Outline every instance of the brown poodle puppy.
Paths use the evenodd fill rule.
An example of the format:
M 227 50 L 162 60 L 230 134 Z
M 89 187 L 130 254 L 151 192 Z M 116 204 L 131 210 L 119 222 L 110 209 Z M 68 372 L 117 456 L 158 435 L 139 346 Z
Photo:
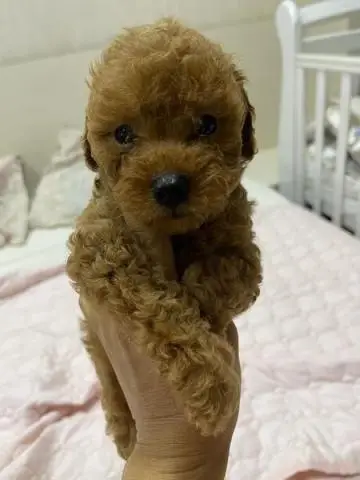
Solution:
M 114 41 L 93 68 L 84 139 L 87 165 L 97 173 L 93 197 L 79 220 L 69 242 L 70 250 L 67 271 L 79 294 L 85 317 L 83 324 L 85 344 L 93 361 L 102 386 L 102 400 L 109 430 L 121 455 L 126 458 L 131 454 L 136 438 L 136 429 L 124 395 L 91 320 L 92 314 L 100 314 L 105 322 L 107 315 L 116 315 L 120 326 L 127 325 L 132 341 L 155 362 L 161 374 L 168 380 L 189 421 L 205 435 L 218 435 L 237 411 L 240 392 L 240 380 L 234 368 L 234 352 L 225 339 L 227 329 L 234 316 L 247 310 L 258 296 L 261 279 L 261 261 L 252 230 L 252 207 L 240 182 L 243 171 L 255 152 L 253 121 L 254 112 L 244 89 L 244 78 L 221 48 L 198 33 L 172 20 L 163 20 L 153 25 L 130 29 Z

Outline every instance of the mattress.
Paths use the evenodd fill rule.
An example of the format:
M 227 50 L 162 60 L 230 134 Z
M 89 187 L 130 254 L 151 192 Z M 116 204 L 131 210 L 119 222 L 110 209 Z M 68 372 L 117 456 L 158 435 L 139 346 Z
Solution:
M 235 320 L 239 335 L 243 378 L 241 410 L 232 443 L 226 480 L 286 480 L 302 472 L 319 470 L 333 476 L 323 477 L 337 479 L 360 474 L 360 333 L 359 326 L 360 242 L 310 213 L 286 201 L 274 192 L 245 179 L 251 197 L 258 202 L 255 217 L 255 229 L 263 252 L 264 282 L 259 300 L 250 311 Z M 0 317 L 12 320 L 0 323 L 0 445 L 0 480 L 27 480 L 31 478 L 51 480 L 120 479 L 123 465 L 105 431 L 104 418 L 98 399 L 99 390 L 95 374 L 80 342 L 77 299 L 62 271 L 65 234 L 61 239 L 54 239 L 54 248 L 39 237 L 31 265 L 20 275 L 2 274 L 0 278 L 7 278 L 7 293 L 0 302 Z M 54 252 L 53 260 L 46 265 L 39 260 L 46 249 Z M 19 256 L 12 265 L 22 265 Z M 298 478 L 312 478 L 309 473 Z M 56 266 L 56 255 L 60 260 Z

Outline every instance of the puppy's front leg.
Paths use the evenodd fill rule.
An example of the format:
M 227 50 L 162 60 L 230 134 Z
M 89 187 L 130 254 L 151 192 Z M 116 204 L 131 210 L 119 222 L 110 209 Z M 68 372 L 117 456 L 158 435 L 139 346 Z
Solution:
M 125 460 L 129 458 L 133 450 L 136 443 L 136 427 L 123 392 L 109 359 L 103 347 L 99 338 L 89 323 L 89 317 L 85 317 L 81 323 L 84 344 L 95 368 L 101 387 L 101 401 L 104 412 L 108 434 L 112 437 L 116 446 L 119 455 Z
M 208 321 L 200 314 L 198 302 L 180 282 L 167 279 L 163 268 L 146 249 L 146 245 L 130 232 L 120 219 L 115 223 L 107 217 L 101 217 L 95 208 L 91 208 L 81 216 L 77 229 L 68 241 L 71 250 L 67 270 L 76 290 L 92 304 L 89 312 L 101 310 L 115 317 L 119 323 L 119 335 L 122 326 L 126 326 L 134 344 L 153 360 L 161 374 L 167 379 L 184 410 L 187 418 L 205 435 L 217 434 L 224 430 L 238 409 L 240 392 L 240 379 L 235 367 L 235 353 L 227 340 L 210 331 Z M 106 313 L 99 321 L 106 322 Z M 112 384 L 105 378 L 105 384 Z
M 131 314 L 128 318 L 128 328 L 132 342 L 154 361 L 160 372 L 172 387 L 181 404 L 189 421 L 193 424 L 205 435 L 217 435 L 225 429 L 238 409 L 240 393 L 240 380 L 239 373 L 236 369 L 235 353 L 227 340 L 209 330 L 209 324 L 200 314 L 197 304 L 178 282 L 165 280 L 153 272 L 148 279 L 144 274 L 144 270 L 140 269 L 138 275 L 133 271 L 134 276 L 128 277 L 130 281 L 121 280 L 122 294 L 127 309 L 131 309 Z M 110 294 L 107 301 L 111 301 Z
M 173 249 L 171 239 L 168 235 L 151 232 L 145 232 L 144 235 L 147 241 L 149 251 L 152 258 L 154 264 L 159 264 L 162 268 L 165 278 L 170 281 L 177 280 L 178 276 L 177 274 L 175 262 Z
M 203 252 L 202 256 L 185 271 L 183 281 L 191 295 L 197 299 L 203 312 L 212 319 L 212 328 L 216 331 L 224 333 L 227 326 L 233 317 L 246 311 L 255 301 L 259 294 L 262 273 L 260 252 L 254 240 L 252 217 L 252 204 L 248 202 L 245 190 L 240 186 L 234 193 L 227 209 L 215 220 L 204 227 L 199 234 L 200 247 Z

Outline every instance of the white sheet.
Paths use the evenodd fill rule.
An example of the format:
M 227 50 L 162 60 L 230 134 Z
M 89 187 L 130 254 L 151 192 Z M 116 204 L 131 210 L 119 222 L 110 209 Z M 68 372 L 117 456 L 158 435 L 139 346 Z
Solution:
M 0 249 L 0 275 L 19 272 L 23 273 L 43 267 L 50 267 L 59 263 L 64 263 L 67 256 L 67 248 L 66 244 L 72 228 L 58 228 L 47 230 L 35 230 L 30 233 L 25 244 L 20 246 L 8 246 Z

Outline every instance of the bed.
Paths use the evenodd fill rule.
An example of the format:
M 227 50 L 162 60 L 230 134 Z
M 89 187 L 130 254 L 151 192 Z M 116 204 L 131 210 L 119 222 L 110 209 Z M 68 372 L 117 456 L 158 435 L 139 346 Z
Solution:
M 226 480 L 260 480 L 360 478 L 360 295 L 360 244 L 356 236 L 343 231 L 337 223 L 321 218 L 317 209 L 309 211 L 287 190 L 289 177 L 280 176 L 280 194 L 247 178 L 243 180 L 250 197 L 256 201 L 255 228 L 264 256 L 264 283 L 260 299 L 248 313 L 236 319 L 240 339 L 243 386 L 241 411 L 232 444 Z M 92 367 L 80 342 L 77 299 L 64 274 L 66 242 L 71 226 L 36 227 L 36 221 L 23 244 L 0 248 L 0 445 L 0 480 L 120 479 L 123 464 L 105 433 L 103 414 L 99 402 L 99 387 Z M 4 108 L 11 117 L 17 115 L 27 128 L 19 141 L 14 133 L 2 132 L 0 138 L 0 155 L 7 153 L 19 154 L 24 158 L 25 180 L 32 203 L 43 170 L 53 156 L 55 142 L 60 130 L 69 126 L 62 106 L 70 94 L 71 100 L 67 105 L 69 119 L 80 119 L 72 125 L 72 138 L 78 140 L 74 128 L 80 126 L 84 98 L 77 78 L 85 76 L 89 58 L 97 52 L 74 52 L 66 57 L 54 58 L 2 67 L 0 83 L 4 81 L 8 89 L 21 78 L 26 79 L 28 91 L 35 92 L 31 102 L 44 104 L 52 95 L 47 88 L 37 89 L 36 71 L 53 78 L 61 72 L 61 79 L 51 111 L 37 114 L 36 122 L 25 121 L 20 98 L 10 105 L 3 97 Z M 290 26 L 295 6 L 294 2 L 282 2 L 278 15 L 286 16 Z M 82 173 L 84 182 L 81 197 L 85 202 L 91 178 Z M 314 4 L 300 11 L 308 18 L 317 11 Z M 47 137 L 34 148 L 33 138 L 41 139 L 41 134 Z M 322 2 L 327 12 L 334 2 Z M 343 1 L 339 5 L 347 5 L 349 14 L 351 2 Z

